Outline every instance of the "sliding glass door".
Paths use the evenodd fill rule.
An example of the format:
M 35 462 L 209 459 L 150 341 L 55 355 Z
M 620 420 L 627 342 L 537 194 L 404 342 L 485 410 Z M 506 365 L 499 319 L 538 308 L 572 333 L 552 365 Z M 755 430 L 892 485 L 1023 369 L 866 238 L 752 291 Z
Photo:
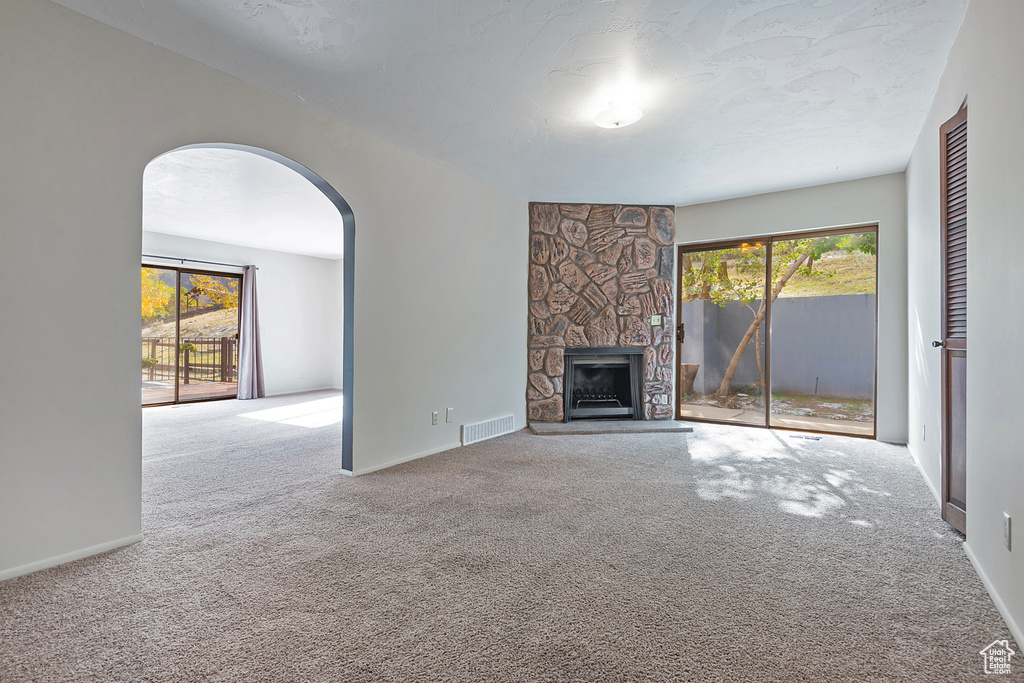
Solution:
M 874 436 L 874 408 L 876 317 L 876 231 L 872 228 L 855 231 L 825 231 L 765 238 L 756 242 L 733 242 L 679 247 L 679 286 L 677 417 L 863 436 Z
M 141 352 L 142 380 L 141 399 L 142 405 L 173 403 L 176 399 L 175 377 L 176 373 L 176 291 L 177 269 L 142 266 L 141 271 Z
M 231 275 L 182 271 L 179 275 L 179 335 L 178 400 L 182 402 L 205 399 L 233 397 L 237 395 L 237 347 L 239 324 L 239 305 L 240 277 Z
M 716 248 L 680 252 L 679 264 L 680 290 L 679 327 L 681 340 L 680 349 L 678 417 L 763 425 L 765 417 L 765 270 L 769 248 L 767 243 L 739 243 Z
M 876 233 L 870 232 L 774 241 L 773 249 L 783 262 L 799 263 L 773 303 L 771 313 L 771 395 L 769 421 L 770 427 L 789 428 L 866 436 L 874 436 L 875 351 L 876 335 Z
M 237 396 L 237 382 L 240 276 L 226 273 L 142 266 L 142 404 L 147 405 L 227 398 Z

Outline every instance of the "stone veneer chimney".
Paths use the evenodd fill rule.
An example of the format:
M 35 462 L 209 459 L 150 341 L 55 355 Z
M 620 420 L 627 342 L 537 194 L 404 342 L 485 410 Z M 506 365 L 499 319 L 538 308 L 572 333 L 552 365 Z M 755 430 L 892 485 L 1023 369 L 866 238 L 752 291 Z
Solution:
M 674 208 L 662 206 L 642 206 L 530 203 L 530 230 L 527 414 L 530 421 L 554 422 L 563 420 L 563 355 L 565 347 L 634 346 L 644 348 L 643 416 L 647 419 L 668 419 L 672 417 L 672 384 L 674 355 L 673 324 Z M 663 315 L 662 326 L 651 326 L 651 315 Z

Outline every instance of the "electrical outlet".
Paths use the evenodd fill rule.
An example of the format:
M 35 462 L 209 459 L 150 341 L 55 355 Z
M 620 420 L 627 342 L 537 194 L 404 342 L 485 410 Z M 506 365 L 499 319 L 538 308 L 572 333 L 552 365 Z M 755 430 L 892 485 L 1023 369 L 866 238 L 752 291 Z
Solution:
M 1011 524 L 1012 520 L 1010 514 L 1004 511 L 1003 516 L 1003 529 L 1004 545 L 1008 551 L 1012 550 L 1012 529 Z
M 437 425 L 439 424 L 439 411 L 432 411 L 432 425 L 436 426 Z
M 653 314 L 650 321 L 652 326 L 662 326 L 662 315 L 658 314 Z
M 446 423 L 452 423 L 454 420 L 454 408 L 449 407 L 446 412 Z

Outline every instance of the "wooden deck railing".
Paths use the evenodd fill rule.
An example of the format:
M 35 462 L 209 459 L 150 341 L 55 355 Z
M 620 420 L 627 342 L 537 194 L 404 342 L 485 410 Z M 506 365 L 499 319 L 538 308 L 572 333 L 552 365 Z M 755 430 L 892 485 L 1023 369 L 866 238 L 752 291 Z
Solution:
M 182 384 L 188 384 L 192 382 L 237 382 L 237 340 L 233 337 L 223 337 L 218 339 L 203 338 L 195 339 L 182 339 L 179 346 L 179 368 Z M 142 369 L 142 378 L 149 381 L 174 380 L 175 366 L 175 345 L 173 336 L 168 338 L 142 338 L 142 358 L 145 363 L 147 358 L 157 361 Z

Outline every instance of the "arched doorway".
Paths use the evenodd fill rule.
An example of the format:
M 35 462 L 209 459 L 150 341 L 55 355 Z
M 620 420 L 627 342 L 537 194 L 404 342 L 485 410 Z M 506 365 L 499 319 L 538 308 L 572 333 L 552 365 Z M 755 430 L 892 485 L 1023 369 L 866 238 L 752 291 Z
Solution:
M 200 164 L 216 159 L 223 167 L 215 169 L 226 182 L 227 189 L 214 191 L 200 186 L 197 196 L 185 197 L 183 206 L 202 203 L 203 193 L 217 195 L 216 199 L 229 200 L 225 196 L 248 183 L 263 183 L 263 196 L 281 192 L 280 204 L 290 199 L 286 188 L 291 186 L 293 194 L 312 195 L 320 205 L 321 219 L 325 212 L 330 216 L 330 245 L 319 245 L 335 258 L 341 254 L 340 292 L 334 292 L 340 296 L 340 386 L 342 390 L 342 472 L 352 473 L 352 394 L 354 250 L 354 216 L 347 202 L 329 183 L 305 166 L 283 155 L 261 148 L 230 143 L 203 143 L 178 147 L 156 157 L 147 166 L 147 196 L 151 196 L 150 169 L 171 160 L 194 159 Z M 274 225 L 254 225 L 246 225 L 255 234 L 261 231 L 265 240 L 282 242 L 281 235 L 274 235 Z M 290 223 L 279 231 L 287 235 L 285 241 L 293 243 L 301 242 L 303 232 Z M 258 196 L 256 200 L 263 203 L 263 212 L 272 214 L 278 203 L 275 197 Z M 187 265 L 189 269 L 219 269 L 215 259 Z M 182 259 L 182 264 L 174 278 L 179 278 L 190 259 Z M 322 219 L 319 228 L 322 236 L 328 229 Z M 302 252 L 283 246 L 282 251 Z M 211 238 L 220 242 L 232 242 L 223 238 Z M 177 353 L 183 353 L 176 338 Z M 261 245 L 250 241 L 248 246 L 257 247 Z M 154 220 L 148 214 L 143 223 Z M 222 263 L 226 267 L 243 265 Z M 336 230 L 339 215 L 341 230 Z M 219 361 L 222 366 L 225 362 L 222 354 Z M 203 178 L 203 171 L 193 176 Z M 175 368 L 175 383 L 179 376 Z M 143 230 L 151 229 L 144 223 Z M 176 388 L 174 395 L 177 401 L 178 392 Z

